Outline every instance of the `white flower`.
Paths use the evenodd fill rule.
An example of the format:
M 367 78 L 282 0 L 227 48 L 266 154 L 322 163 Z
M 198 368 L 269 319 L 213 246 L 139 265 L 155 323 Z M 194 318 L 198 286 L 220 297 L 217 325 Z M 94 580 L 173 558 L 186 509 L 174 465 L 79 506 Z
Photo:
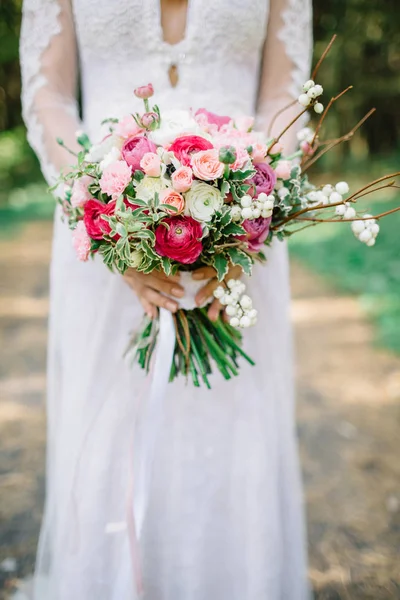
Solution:
M 108 152 L 100 163 L 100 169 L 103 171 L 112 163 L 121 159 L 121 152 L 119 148 L 115 146 Z
M 211 220 L 215 212 L 221 209 L 223 204 L 223 199 L 219 190 L 216 188 L 206 183 L 195 181 L 189 191 L 184 195 L 186 202 L 186 210 L 195 220 L 202 222 L 207 222 Z
M 156 129 L 149 134 L 149 137 L 155 144 L 164 146 L 170 144 L 178 137 L 182 135 L 193 134 L 199 135 L 202 137 L 206 137 L 203 130 L 200 127 L 189 111 L 181 110 L 170 110 L 162 113 L 160 128 Z
M 139 267 L 140 266 L 142 262 L 144 257 L 144 253 L 142 251 L 138 250 L 132 250 L 130 254 L 129 265 L 130 267 L 135 268 Z
M 120 150 L 123 144 L 123 139 L 117 136 L 113 135 L 109 135 L 103 139 L 100 143 L 92 146 L 85 156 L 85 162 L 98 162 L 102 161 L 107 154 L 115 147 Z
M 347 182 L 341 181 L 343 182 L 338 182 L 335 187 L 336 190 L 339 194 L 344 195 L 348 193 L 349 191 L 349 186 Z
M 144 176 L 144 177 L 140 182 L 136 184 L 136 196 L 140 199 L 147 202 L 155 197 L 155 193 L 159 193 L 166 188 L 165 182 L 161 178 L 157 177 Z

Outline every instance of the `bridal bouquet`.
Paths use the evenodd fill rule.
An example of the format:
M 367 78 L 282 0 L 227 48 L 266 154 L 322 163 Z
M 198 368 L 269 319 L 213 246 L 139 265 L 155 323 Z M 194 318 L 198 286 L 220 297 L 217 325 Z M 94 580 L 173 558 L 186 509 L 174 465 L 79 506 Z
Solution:
M 351 194 L 347 182 L 317 186 L 308 180 L 307 168 L 331 147 L 349 138 L 362 122 L 342 138 L 322 143 L 319 135 L 322 123 L 330 107 L 344 92 L 331 100 L 325 110 L 320 101 L 324 89 L 313 80 L 305 83 L 298 101 L 301 107 L 300 114 L 275 138 L 253 130 L 253 118 L 220 116 L 206 110 L 161 112 L 157 106 L 150 106 L 149 99 L 154 95 L 151 84 L 135 89 L 135 95 L 144 100 L 144 113 L 128 115 L 121 119 L 106 119 L 108 133 L 100 143 L 92 145 L 85 134 L 78 132 L 77 138 L 82 148 L 74 168 L 62 177 L 64 193 L 59 200 L 69 224 L 78 258 L 85 261 L 91 256 L 100 255 L 107 266 L 122 273 L 131 267 L 146 274 L 161 269 L 167 276 L 180 271 L 184 279 L 190 271 L 205 265 L 213 267 L 220 284 L 213 293 L 225 308 L 226 319 L 208 320 L 206 307 L 196 308 L 193 304 L 185 305 L 173 316 L 176 340 L 173 359 L 170 368 L 170 381 L 179 374 L 190 375 L 196 387 L 202 381 L 209 387 L 209 376 L 215 364 L 226 379 L 238 374 L 238 357 L 253 361 L 241 349 L 241 330 L 257 323 L 257 311 L 240 280 L 223 281 L 231 265 L 239 265 L 245 274 L 251 275 L 253 263 L 267 260 L 265 251 L 275 237 L 281 240 L 306 227 L 323 221 L 348 221 L 358 240 L 372 247 L 380 228 L 375 217 L 357 212 L 353 205 L 363 195 L 393 184 L 392 178 L 398 174 L 386 176 Z M 159 320 L 145 316 L 141 327 L 131 340 L 129 352 L 147 371 L 159 336 Z M 298 147 L 292 155 L 284 156 L 280 138 L 307 109 L 322 115 L 316 129 L 304 128 L 297 133 Z

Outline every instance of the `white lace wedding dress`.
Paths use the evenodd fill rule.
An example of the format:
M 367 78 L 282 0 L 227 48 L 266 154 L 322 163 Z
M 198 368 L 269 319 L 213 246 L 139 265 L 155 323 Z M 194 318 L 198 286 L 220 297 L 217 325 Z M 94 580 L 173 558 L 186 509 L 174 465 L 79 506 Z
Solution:
M 140 543 L 145 600 L 304 600 L 308 597 L 301 494 L 295 434 L 287 256 L 285 245 L 277 243 L 268 253 L 268 266 L 256 268 L 249 287 L 260 316 L 257 326 L 245 332 L 245 349 L 257 362 L 256 368 L 242 364 L 240 377 L 228 382 L 214 376 L 212 391 L 195 389 L 181 380 L 168 386 L 165 401 L 165 418 L 157 442 L 149 506 Z M 24 115 L 30 141 L 38 155 L 48 182 L 70 158 L 55 142 L 56 136 L 73 146 L 75 130 L 85 128 L 94 142 L 99 138 L 102 118 L 122 115 L 140 108 L 132 89 L 152 81 L 160 108 L 203 107 L 223 115 L 252 114 L 257 110 L 259 125 L 265 125 L 275 110 L 292 99 L 309 73 L 311 11 L 310 0 L 258 0 L 189 0 L 186 35 L 176 47 L 163 41 L 159 0 L 24 0 L 21 40 Z M 72 248 L 70 233 L 56 214 L 51 279 L 51 303 L 48 376 L 48 470 L 47 501 L 37 563 L 35 600 L 130 600 L 136 597 L 126 523 L 132 437 L 138 400 L 146 391 L 142 371 L 130 368 L 122 358 L 129 332 L 139 323 L 142 311 L 138 301 L 119 275 L 111 274 L 99 261 L 79 263 Z M 82 91 L 83 123 L 79 121 L 76 97 L 78 65 Z M 172 63 L 178 64 L 179 82 L 173 89 L 167 73 Z

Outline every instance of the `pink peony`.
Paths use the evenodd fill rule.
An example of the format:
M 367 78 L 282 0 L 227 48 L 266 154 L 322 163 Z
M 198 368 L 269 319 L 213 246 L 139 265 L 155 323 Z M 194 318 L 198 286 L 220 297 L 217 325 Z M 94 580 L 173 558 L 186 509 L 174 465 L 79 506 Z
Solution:
M 186 166 L 182 166 L 172 173 L 171 178 L 172 183 L 173 187 L 177 192 L 182 193 L 188 191 L 192 185 L 193 179 L 192 169 Z
M 283 160 L 278 162 L 275 168 L 276 177 L 281 179 L 286 180 L 290 178 L 291 170 L 291 164 L 289 161 Z
M 191 162 L 191 155 L 197 152 L 212 149 L 213 145 L 209 141 L 202 137 L 193 135 L 188 135 L 177 138 L 170 146 L 168 150 L 173 152 L 178 160 L 185 166 L 190 166 Z
M 259 217 L 261 218 L 250 220 L 245 220 L 242 224 L 247 233 L 245 236 L 241 236 L 241 240 L 247 241 L 248 249 L 251 252 L 257 253 L 261 250 L 268 235 L 271 222 L 271 217 L 265 218 Z
M 202 225 L 191 217 L 179 216 L 166 219 L 163 221 L 169 226 L 168 230 L 164 225 L 160 224 L 155 231 L 156 240 L 155 249 L 161 256 L 166 256 L 183 264 L 192 264 L 197 260 L 202 251 L 202 245 L 201 241 L 202 233 Z
M 233 120 L 227 116 L 221 116 L 214 113 L 210 112 L 203 108 L 199 108 L 195 114 L 196 118 L 199 115 L 204 115 L 206 118 L 209 125 L 216 125 L 218 129 L 222 126 L 228 124 Z
M 249 116 L 242 116 L 235 119 L 235 125 L 238 130 L 242 132 L 250 132 L 254 124 L 254 118 Z
M 160 192 L 160 204 L 169 205 L 175 208 L 176 210 L 165 209 L 166 212 L 173 215 L 177 215 L 183 212 L 185 206 L 185 202 L 183 197 L 176 191 L 171 189 L 166 189 Z
M 72 242 L 78 258 L 81 261 L 87 261 L 90 253 L 91 244 L 91 240 L 86 229 L 85 224 L 82 220 L 78 222 L 76 227 L 72 234 Z
M 151 152 L 146 152 L 143 156 L 140 162 L 140 166 L 146 175 L 153 177 L 159 177 L 161 172 L 161 161 L 159 156 L 155 153 Z
M 112 163 L 104 169 L 102 176 L 99 182 L 100 186 L 102 192 L 110 196 L 115 200 L 122 194 L 131 180 L 132 172 L 131 167 L 127 165 L 125 161 L 120 160 Z
M 81 207 L 90 199 L 93 197 L 88 190 L 88 186 L 93 183 L 93 179 L 89 176 L 84 176 L 74 182 L 72 191 L 71 200 L 71 204 L 74 208 Z
M 254 165 L 256 173 L 247 183 L 255 185 L 257 197 L 262 191 L 268 195 L 273 191 L 276 181 L 276 176 L 275 172 L 269 164 L 265 163 L 258 163 Z M 250 189 L 249 193 L 251 194 L 252 190 Z
M 148 84 L 137 88 L 134 91 L 135 96 L 141 99 L 145 100 L 151 97 L 154 93 L 154 89 L 151 83 Z
M 127 115 L 116 124 L 114 132 L 118 136 L 126 139 L 139 134 L 143 131 L 136 122 L 132 115 Z
M 103 239 L 103 236 L 109 234 L 111 229 L 109 223 L 101 217 L 104 215 L 114 215 L 116 203 L 115 200 L 107 204 L 95 199 L 91 199 L 85 204 L 84 211 L 84 221 L 86 228 L 86 230 L 90 237 L 94 239 Z
M 219 159 L 219 151 L 215 149 L 211 149 L 198 152 L 192 155 L 191 162 L 194 175 L 199 179 L 206 181 L 214 180 L 222 177 L 224 170 L 224 164 Z
M 156 153 L 157 148 L 154 143 L 144 136 L 135 136 L 128 139 L 124 144 L 121 151 L 123 160 L 131 167 L 133 172 L 137 170 L 142 170 L 140 162 L 144 155 L 149 152 Z

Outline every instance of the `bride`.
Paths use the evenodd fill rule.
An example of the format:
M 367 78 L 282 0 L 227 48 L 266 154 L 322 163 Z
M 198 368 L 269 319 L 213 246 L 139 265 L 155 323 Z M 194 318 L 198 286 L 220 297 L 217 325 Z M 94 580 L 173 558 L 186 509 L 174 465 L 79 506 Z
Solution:
M 288 319 L 289 292 L 287 254 L 283 243 L 268 249 L 268 265 L 257 267 L 248 287 L 260 315 L 256 328 L 245 332 L 245 348 L 256 361 L 256 367 L 242 365 L 239 378 L 226 382 L 215 375 L 212 390 L 195 389 L 181 380 L 167 386 L 163 423 L 156 445 L 148 508 L 139 542 L 140 560 L 145 600 L 304 600 L 308 597 L 302 505 L 295 434 L 290 326 Z M 294 98 L 308 75 L 311 40 L 311 0 L 117 0 L 24 0 L 21 39 L 24 115 L 30 143 L 36 151 L 49 184 L 71 159 L 55 140 L 61 137 L 69 148 L 75 146 L 75 131 L 83 128 L 94 142 L 101 138 L 100 123 L 106 116 L 118 117 L 141 108 L 133 94 L 134 87 L 152 81 L 160 109 L 199 107 L 230 116 L 257 113 L 257 128 L 268 128 L 272 115 Z M 70 232 L 56 213 L 51 276 L 51 300 L 48 363 L 48 427 L 47 498 L 36 567 L 34 600 L 131 600 L 137 593 L 135 569 L 129 543 L 129 490 L 131 474 L 131 444 L 138 405 L 147 388 L 142 372 L 131 368 L 121 358 L 131 330 L 139 324 L 144 309 L 152 313 L 158 305 L 174 311 L 183 292 L 179 282 L 131 273 L 126 279 L 109 272 L 101 261 L 79 263 L 72 248 Z M 79 118 L 77 80 L 80 84 L 83 119 Z M 278 132 L 283 121 L 278 117 L 275 127 Z M 175 300 L 167 299 L 165 293 L 173 293 Z

